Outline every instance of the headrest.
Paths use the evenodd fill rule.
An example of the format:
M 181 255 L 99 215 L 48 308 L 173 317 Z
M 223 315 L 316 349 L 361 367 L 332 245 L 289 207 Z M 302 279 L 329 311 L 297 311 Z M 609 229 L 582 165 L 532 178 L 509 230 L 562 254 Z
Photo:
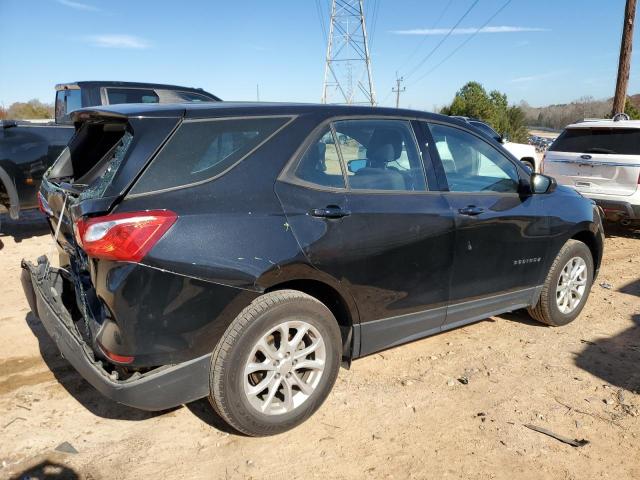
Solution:
M 379 127 L 374 130 L 367 148 L 367 159 L 375 163 L 386 163 L 391 162 L 399 158 L 402 152 L 402 135 L 397 130 L 383 127 Z

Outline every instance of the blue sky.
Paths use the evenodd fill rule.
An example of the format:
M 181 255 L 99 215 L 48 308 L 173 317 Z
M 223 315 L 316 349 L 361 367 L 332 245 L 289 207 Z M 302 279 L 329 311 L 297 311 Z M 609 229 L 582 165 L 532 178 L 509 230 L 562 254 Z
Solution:
M 326 46 L 318 16 L 315 0 L 176 1 L 73 0 L 0 0 L 0 102 L 4 105 L 33 98 L 52 103 L 55 83 L 80 80 L 116 80 L 170 83 L 203 88 L 227 100 L 255 100 L 257 83 L 262 101 L 320 101 Z M 533 105 L 567 102 L 586 95 L 602 98 L 613 96 L 624 5 L 624 0 L 513 0 L 479 33 L 441 65 L 437 65 L 491 17 L 507 0 L 479 0 L 449 38 L 418 68 L 414 67 L 439 43 L 475 0 L 452 0 L 447 9 L 448 0 L 365 0 L 365 8 L 372 11 L 377 2 L 377 21 L 368 18 L 371 33 L 373 76 L 378 99 L 388 106 L 396 99 L 390 94 L 396 70 L 408 77 L 400 106 L 429 110 L 450 102 L 456 90 L 469 80 L 478 80 L 487 88 L 506 92 L 511 102 L 527 101 Z M 634 49 L 629 93 L 640 93 L 639 47 Z M 326 13 L 328 0 L 318 0 Z

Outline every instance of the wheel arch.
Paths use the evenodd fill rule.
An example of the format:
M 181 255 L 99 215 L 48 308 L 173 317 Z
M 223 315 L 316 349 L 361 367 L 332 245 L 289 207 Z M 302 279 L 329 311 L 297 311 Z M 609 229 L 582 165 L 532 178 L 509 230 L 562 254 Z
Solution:
M 596 235 L 592 231 L 588 230 L 583 230 L 574 234 L 571 239 L 579 241 L 587 245 L 591 253 L 594 264 L 594 278 L 595 278 L 599 269 L 601 261 L 602 249 L 602 245 L 598 241 Z
M 9 206 L 8 208 L 10 217 L 16 221 L 19 217 L 19 213 L 20 209 L 19 198 L 15 184 L 10 176 L 4 168 L 0 165 L 0 185 L 4 190 L 9 198 Z
M 308 278 L 302 278 L 298 279 L 291 279 L 272 285 L 265 289 L 265 293 L 281 290 L 288 289 L 300 291 L 309 295 L 315 298 L 327 306 L 334 316 L 340 328 L 342 340 L 342 352 L 343 364 L 348 367 L 353 356 L 354 342 L 358 341 L 354 337 L 354 324 L 359 323 L 359 317 L 354 302 L 333 286 L 320 280 Z

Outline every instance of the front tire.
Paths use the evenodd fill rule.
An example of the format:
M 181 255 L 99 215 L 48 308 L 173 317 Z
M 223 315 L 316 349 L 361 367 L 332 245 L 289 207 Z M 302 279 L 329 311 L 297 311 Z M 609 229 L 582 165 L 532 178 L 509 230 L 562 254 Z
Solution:
M 581 312 L 587 300 L 593 281 L 594 266 L 591 251 L 584 243 L 576 240 L 568 240 L 559 252 L 548 273 L 539 299 L 536 305 L 528 308 L 528 313 L 535 319 L 550 326 L 561 326 L 572 322 Z
M 307 294 L 293 290 L 282 290 L 268 293 L 254 300 L 230 325 L 213 353 L 210 377 L 210 402 L 218 414 L 239 432 L 252 436 L 263 436 L 277 434 L 293 428 L 307 419 L 320 407 L 333 387 L 339 370 L 341 354 L 341 335 L 336 319 L 324 304 Z

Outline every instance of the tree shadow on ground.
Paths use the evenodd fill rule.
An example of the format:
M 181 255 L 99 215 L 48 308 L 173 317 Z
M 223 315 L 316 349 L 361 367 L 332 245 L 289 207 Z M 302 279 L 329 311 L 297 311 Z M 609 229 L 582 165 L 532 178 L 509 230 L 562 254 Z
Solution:
M 136 421 L 146 420 L 173 410 L 167 410 L 160 412 L 149 412 L 119 404 L 105 397 L 91 386 L 61 355 L 57 347 L 35 315 L 31 312 L 26 315 L 26 322 L 38 341 L 41 355 L 44 361 L 59 383 L 81 404 L 92 413 L 103 418 Z
M 634 326 L 612 337 L 589 342 L 582 352 L 576 356 L 575 363 L 578 367 L 600 378 L 609 384 L 631 391 L 640 391 L 640 344 L 640 314 L 633 314 L 632 319 Z

